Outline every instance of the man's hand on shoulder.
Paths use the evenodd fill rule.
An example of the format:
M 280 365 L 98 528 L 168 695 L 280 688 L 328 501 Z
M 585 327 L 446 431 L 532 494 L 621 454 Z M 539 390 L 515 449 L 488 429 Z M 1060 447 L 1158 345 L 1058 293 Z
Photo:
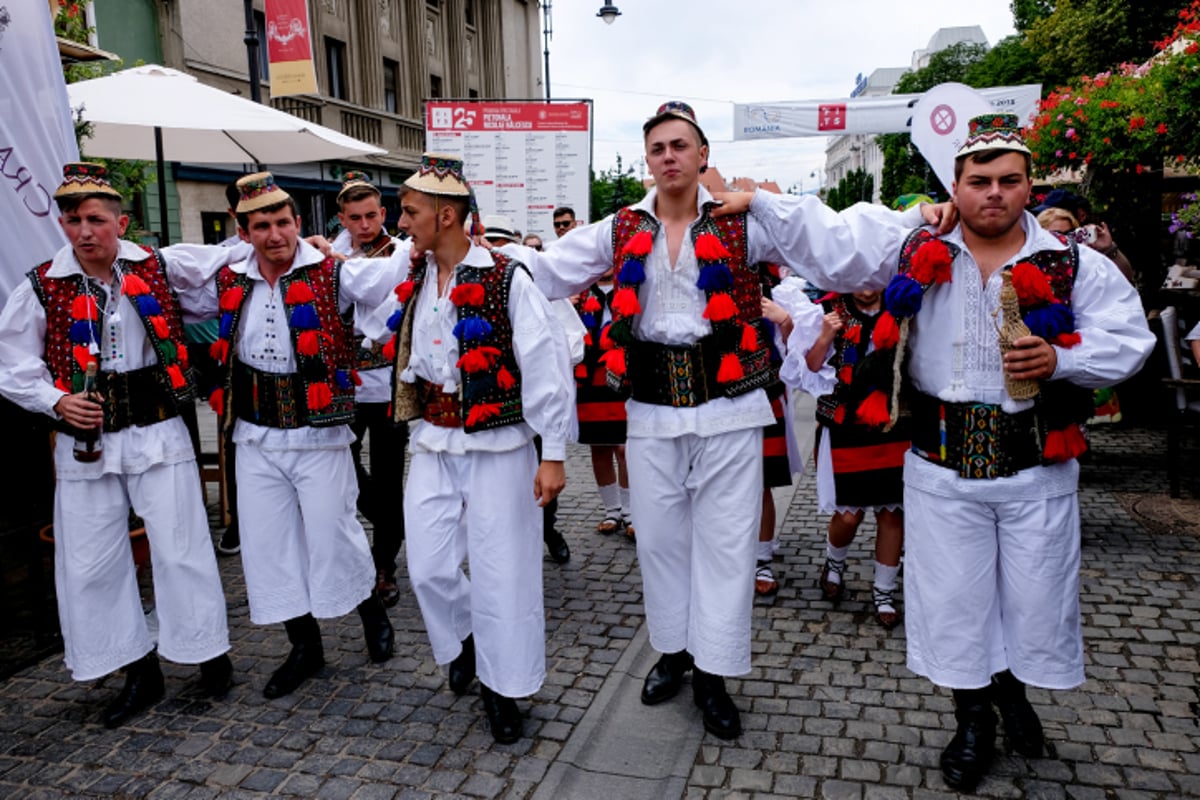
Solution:
M 718 204 L 712 211 L 712 216 L 718 217 L 740 213 L 748 212 L 754 196 L 754 192 L 719 192 L 712 195 Z
M 936 227 L 936 234 L 940 236 L 950 232 L 958 222 L 958 211 L 951 200 L 943 203 L 933 204 L 922 203 L 919 207 L 923 218 L 926 224 Z
M 342 261 L 346 260 L 346 256 L 334 250 L 331 242 L 321 235 L 312 235 L 305 238 L 305 242 L 317 249 L 325 256 L 334 258 L 336 260 Z

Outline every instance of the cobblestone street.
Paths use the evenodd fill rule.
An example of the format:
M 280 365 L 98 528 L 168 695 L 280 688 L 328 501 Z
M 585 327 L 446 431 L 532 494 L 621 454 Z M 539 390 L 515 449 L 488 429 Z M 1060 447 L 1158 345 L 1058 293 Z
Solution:
M 567 566 L 545 562 L 548 677 L 542 692 L 520 704 L 527 714 L 524 738 L 514 745 L 496 745 L 488 731 L 477 691 L 456 698 L 433 662 L 415 601 L 402 577 L 402 598 L 390 614 L 397 631 L 397 656 L 381 666 L 368 662 L 356 614 L 323 623 L 328 666 L 293 695 L 268 702 L 261 687 L 288 649 L 281 625 L 264 628 L 250 624 L 239 558 L 222 559 L 238 683 L 222 702 L 194 702 L 183 696 L 196 670 L 166 663 L 167 698 L 122 728 L 108 731 L 97 722 L 102 708 L 121 685 L 117 675 L 93 684 L 73 684 L 57 655 L 0 683 L 0 796 L 12 798 L 110 797 L 199 798 L 275 795 L 324 798 L 583 797 L 727 798 L 822 797 L 838 800 L 948 797 L 937 760 L 954 727 L 950 695 L 906 671 L 903 626 L 888 633 L 873 620 L 869 580 L 873 529 L 864 529 L 850 552 L 849 597 L 836 609 L 819 600 L 816 580 L 825 527 L 816 513 L 814 479 L 806 474 L 779 513 L 782 548 L 775 564 L 782 586 L 775 600 L 754 611 L 754 672 L 729 684 L 742 713 L 745 734 L 729 743 L 704 734 L 688 692 L 663 706 L 643 710 L 635 699 L 652 654 L 642 626 L 641 587 L 633 541 L 594 533 L 600 507 L 584 448 L 572 447 L 559 523 L 573 551 Z M 1082 477 L 1083 601 L 1088 681 L 1075 691 L 1030 691 L 1053 751 L 1037 761 L 1000 753 L 978 791 L 981 796 L 1094 800 L 1200 796 L 1200 660 L 1200 515 L 1193 484 L 1177 502 L 1167 498 L 1162 436 L 1158 431 L 1099 429 Z

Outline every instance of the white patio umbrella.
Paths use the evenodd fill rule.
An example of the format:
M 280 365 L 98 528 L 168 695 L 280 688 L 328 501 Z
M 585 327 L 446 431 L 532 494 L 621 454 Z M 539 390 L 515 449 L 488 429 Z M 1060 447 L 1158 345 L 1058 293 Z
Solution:
M 167 220 L 164 177 L 164 160 L 210 163 L 292 163 L 384 154 L 385 150 L 292 115 L 204 84 L 189 74 L 157 65 L 144 65 L 95 79 L 67 85 L 70 103 L 92 127 L 93 135 L 84 141 L 83 150 L 93 156 L 129 159 L 157 159 L 163 236 L 166 240 Z

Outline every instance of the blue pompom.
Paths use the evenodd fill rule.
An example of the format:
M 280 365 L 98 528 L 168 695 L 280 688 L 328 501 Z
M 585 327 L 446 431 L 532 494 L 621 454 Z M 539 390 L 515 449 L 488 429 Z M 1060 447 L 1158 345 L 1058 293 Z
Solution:
M 296 305 L 292 311 L 290 321 L 290 327 L 297 330 L 314 330 L 319 328 L 320 324 L 315 311 L 310 304 Z
M 233 314 L 230 312 L 223 312 L 220 318 L 219 327 L 219 337 L 223 339 L 229 339 L 232 333 L 233 321 Z
M 732 287 L 733 279 L 731 271 L 723 262 L 716 262 L 703 266 L 696 284 L 698 288 L 705 292 L 716 291 L 724 291 Z
M 853 365 L 857 363 L 858 359 L 858 349 L 850 344 L 844 348 L 842 355 L 842 361 L 844 365 Z
M 347 390 L 352 387 L 353 383 L 348 373 L 344 370 L 338 369 L 340 370 L 335 370 L 334 377 L 336 383 L 340 389 Z
M 86 344 L 95 341 L 99 341 L 100 335 L 99 327 L 98 323 L 92 322 L 85 320 L 78 320 L 71 325 L 69 332 L 69 337 L 72 342 L 78 344 Z
M 398 309 L 389 316 L 386 324 L 389 329 L 394 332 L 399 330 L 402 322 L 404 312 L 403 309 Z
M 1025 315 L 1024 320 L 1032 334 L 1047 340 L 1051 340 L 1062 334 L 1074 332 L 1075 322 L 1072 310 L 1061 303 L 1053 303 L 1043 307 L 1031 310 Z
M 644 263 L 639 259 L 633 257 L 624 259 L 619 274 L 619 282 L 623 284 L 638 285 L 645 281 Z
M 465 342 L 473 342 L 484 338 L 492 332 L 492 327 L 487 320 L 477 317 L 467 317 L 460 320 L 455 326 L 453 332 L 456 337 Z
M 590 329 L 595 326 L 595 316 L 590 313 L 585 313 L 580 315 L 580 320 L 584 327 Z
M 897 319 L 909 318 L 915 316 L 920 310 L 923 298 L 923 291 L 919 283 L 907 276 L 898 274 L 892 278 L 884 293 L 884 307 Z
M 157 315 L 162 313 L 161 306 L 154 297 L 147 294 L 143 294 L 133 298 L 138 308 L 139 313 L 144 317 Z

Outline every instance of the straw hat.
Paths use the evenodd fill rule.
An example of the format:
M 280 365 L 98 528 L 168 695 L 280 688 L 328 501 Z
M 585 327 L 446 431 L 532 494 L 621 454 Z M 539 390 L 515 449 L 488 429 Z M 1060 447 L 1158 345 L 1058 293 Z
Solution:
M 58 199 L 71 196 L 89 195 L 110 197 L 119 200 L 123 198 L 110 183 L 106 166 L 91 162 L 70 162 L 63 165 L 63 182 L 54 193 L 54 199 Z
M 237 182 L 240 198 L 235 210 L 237 214 L 247 213 L 286 202 L 290 199 L 290 195 L 276 185 L 273 175 L 269 172 L 259 172 L 242 177 Z
M 968 135 L 957 153 L 956 158 L 988 150 L 1006 150 L 1029 154 L 1030 150 L 1026 146 L 1020 129 L 1017 115 L 1013 114 L 993 112 L 971 118 L 968 124 Z
M 351 170 L 344 173 L 343 178 L 343 184 L 337 196 L 337 201 L 341 203 L 345 194 L 354 189 L 362 187 L 371 190 L 376 196 L 383 196 L 378 187 L 371 183 L 366 173 L 355 170 Z
M 484 239 L 501 239 L 515 243 L 521 243 L 512 220 L 506 215 L 487 215 L 483 217 Z
M 477 205 L 474 193 L 464 176 L 464 161 L 459 156 L 426 152 L 422 156 L 420 166 L 403 184 L 409 188 L 435 196 L 463 197 L 469 199 L 469 210 L 472 226 L 471 231 L 473 236 L 483 229 L 480 223 Z

